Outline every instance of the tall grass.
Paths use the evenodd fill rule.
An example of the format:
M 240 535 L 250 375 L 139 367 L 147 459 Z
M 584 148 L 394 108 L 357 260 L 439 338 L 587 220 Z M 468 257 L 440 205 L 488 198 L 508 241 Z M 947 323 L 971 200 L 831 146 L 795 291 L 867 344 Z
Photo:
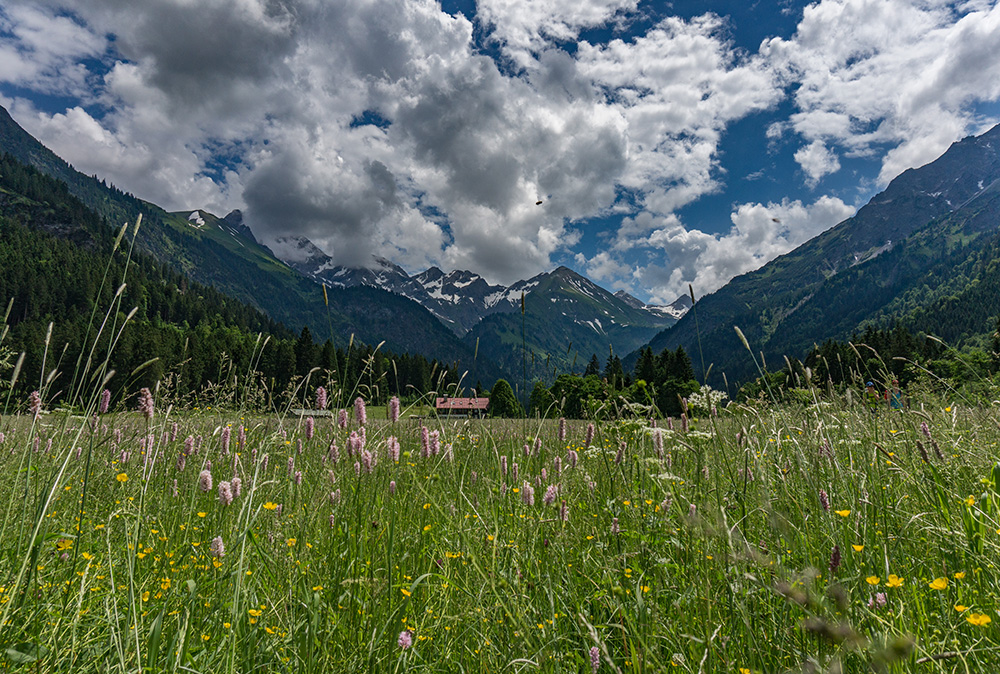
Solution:
M 926 400 L 923 412 L 877 416 L 833 398 L 782 411 L 732 406 L 715 417 L 696 420 L 685 435 L 633 419 L 601 424 L 591 447 L 583 447 L 584 424 L 572 422 L 564 445 L 553 422 L 488 421 L 434 422 L 443 444 L 440 454 L 423 457 L 420 421 L 369 421 L 365 449 L 379 458 L 369 474 L 360 455 L 348 456 L 349 429 L 319 417 L 312 439 L 297 419 L 223 411 L 158 414 L 150 421 L 123 410 L 92 420 L 62 413 L 4 418 L 0 473 L 6 494 L 21 494 L 26 455 L 39 477 L 41 510 L 18 505 L 5 512 L 4 531 L 38 530 L 28 547 L 5 535 L 0 545 L 6 667 L 51 671 L 499 671 L 504 670 L 589 671 L 589 648 L 598 647 L 603 671 L 863 671 L 911 671 L 919 659 L 923 671 L 986 671 L 1000 662 L 996 639 L 998 529 L 996 493 L 990 466 L 999 435 L 993 411 Z M 243 493 L 227 506 L 220 501 L 217 483 L 241 477 Z M 404 450 L 397 464 L 386 455 L 387 438 L 398 437 Z M 214 486 L 202 492 L 198 475 L 210 465 Z M 230 451 L 224 454 L 221 438 L 225 425 L 233 429 Z M 94 446 L 89 477 L 85 457 L 72 447 Z M 942 454 L 939 459 L 919 426 L 924 421 Z M 214 558 L 208 547 L 219 535 L 226 555 Z M 663 433 L 664 458 L 657 458 L 654 433 Z M 404 629 L 412 634 L 412 648 L 397 645 Z M 542 502 L 550 484 L 557 492 L 551 506 Z M 186 441 L 195 448 L 178 469 Z M 534 504 L 525 503 L 525 484 L 534 489 Z M 84 482 L 91 490 L 81 518 Z M 834 547 L 842 558 L 831 572 Z

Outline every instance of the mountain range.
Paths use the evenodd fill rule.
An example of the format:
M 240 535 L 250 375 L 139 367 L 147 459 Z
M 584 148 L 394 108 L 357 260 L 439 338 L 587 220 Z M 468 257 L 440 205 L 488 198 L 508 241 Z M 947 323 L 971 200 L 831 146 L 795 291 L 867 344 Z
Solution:
M 1000 124 L 982 135 L 955 142 L 940 158 L 922 167 L 905 171 L 850 218 L 755 271 L 739 276 L 717 291 L 699 299 L 693 311 L 650 340 L 653 351 L 682 346 L 693 356 L 699 376 L 711 368 L 714 384 L 741 382 L 755 376 L 760 358 L 772 368 L 783 366 L 783 356 L 800 357 L 813 345 L 829 338 L 846 339 L 870 325 L 885 328 L 893 324 L 946 339 L 951 346 L 984 345 L 1000 311 Z M 750 354 L 733 328 L 739 327 L 752 350 Z M 636 352 L 626 359 L 626 365 L 636 362 Z
M 564 267 L 508 286 L 492 284 L 473 272 L 458 270 L 446 273 L 434 267 L 412 276 L 387 260 L 374 258 L 365 265 L 352 268 L 337 265 L 307 238 L 285 236 L 273 244 L 274 250 L 260 244 L 238 210 L 221 217 L 200 208 L 171 212 L 125 193 L 94 176 L 84 176 L 27 133 L 0 106 L 0 150 L 66 184 L 71 193 L 113 225 L 144 218 L 138 245 L 146 252 L 197 282 L 212 286 L 297 331 L 307 326 L 315 337 L 341 343 L 355 338 L 372 345 L 383 343 L 395 353 L 416 353 L 464 368 L 488 384 L 513 372 L 506 364 L 519 362 L 522 344 L 508 338 L 481 340 L 482 330 L 474 336 L 471 331 L 495 314 L 517 315 L 524 295 L 530 321 L 537 307 L 550 307 L 554 301 L 569 305 L 584 297 L 587 311 L 546 312 L 549 331 L 536 330 L 530 345 L 535 358 L 564 367 L 572 363 L 559 355 L 570 343 L 582 348 L 583 359 L 607 350 L 626 353 L 675 320 L 687 309 L 683 299 L 669 307 L 649 307 L 629 295 L 616 296 Z

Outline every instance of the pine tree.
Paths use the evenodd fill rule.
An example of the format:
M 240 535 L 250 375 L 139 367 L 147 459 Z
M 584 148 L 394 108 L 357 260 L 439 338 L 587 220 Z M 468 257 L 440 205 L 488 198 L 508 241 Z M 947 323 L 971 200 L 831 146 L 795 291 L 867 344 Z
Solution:
M 515 396 L 513 390 L 508 382 L 503 379 L 499 379 L 494 385 L 491 391 L 490 400 L 488 408 L 488 412 L 491 417 L 506 418 L 520 418 L 524 416 L 524 411 L 522 406 Z

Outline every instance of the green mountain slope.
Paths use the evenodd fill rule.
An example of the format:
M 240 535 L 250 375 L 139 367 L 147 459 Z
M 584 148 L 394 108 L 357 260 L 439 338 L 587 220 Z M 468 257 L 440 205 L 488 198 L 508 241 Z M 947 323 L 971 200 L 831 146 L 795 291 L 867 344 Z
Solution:
M 665 326 L 676 321 L 673 317 L 634 307 L 566 267 L 560 268 L 511 287 L 515 294 L 522 287 L 526 290 L 524 324 L 525 357 L 522 362 L 522 315 L 520 311 L 493 314 L 485 317 L 464 338 L 467 345 L 475 346 L 478 340 L 480 359 L 489 358 L 513 375 L 512 381 L 520 382 L 523 364 L 528 384 L 539 379 L 551 381 L 555 374 L 571 371 L 582 372 L 593 354 L 597 354 L 603 363 L 610 353 L 625 354 L 643 344 Z
M 738 325 L 756 353 L 761 351 L 770 365 L 779 362 L 783 355 L 799 357 L 814 343 L 829 338 L 847 338 L 868 322 L 884 327 L 897 320 L 914 329 L 953 337 L 956 342 L 980 338 L 989 330 L 989 318 L 1000 311 L 996 297 L 985 292 L 996 263 L 995 247 L 1000 211 L 1000 126 L 983 135 L 956 143 L 938 159 L 922 168 L 907 170 L 852 217 L 760 269 L 737 278 L 718 291 L 703 298 L 677 325 L 657 335 L 649 345 L 656 351 L 683 345 L 697 361 L 699 332 L 706 365 L 713 364 L 713 381 L 719 383 L 724 372 L 730 383 L 745 381 L 757 372 L 751 358 L 733 330 Z M 625 363 L 635 362 L 634 353 Z

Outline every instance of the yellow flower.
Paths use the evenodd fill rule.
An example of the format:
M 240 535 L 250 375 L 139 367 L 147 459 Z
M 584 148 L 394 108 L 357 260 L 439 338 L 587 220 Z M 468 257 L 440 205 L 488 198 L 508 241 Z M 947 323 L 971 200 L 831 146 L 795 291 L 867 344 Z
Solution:
M 879 584 L 881 579 L 877 576 L 872 575 L 866 578 L 866 582 L 871 585 L 877 585 Z
M 958 580 L 964 579 L 966 575 L 966 572 L 962 571 L 964 572 L 958 572 L 954 574 L 954 578 Z
M 835 511 L 836 514 L 842 517 L 847 517 L 850 515 L 851 511 L 850 509 L 846 509 L 844 510 L 839 510 Z
M 277 508 L 277 504 L 269 501 L 263 505 L 264 509 L 273 511 Z
M 991 622 L 991 618 L 987 615 L 978 613 L 971 613 L 966 619 L 968 623 L 978 626 L 985 626 Z
M 69 539 L 60 539 L 56 545 L 57 551 L 66 551 L 72 549 L 73 541 Z
M 296 545 L 298 539 L 294 538 L 288 538 L 286 542 L 288 546 L 288 547 L 292 547 Z
M 207 516 L 207 513 L 205 512 L 198 512 L 197 515 L 199 518 L 203 518 Z
M 126 473 L 122 472 L 122 473 L 117 474 L 116 479 L 118 482 L 123 483 L 127 481 L 128 477 Z
M 865 546 L 862 544 L 860 545 L 856 544 L 852 544 L 852 547 L 855 552 L 862 552 Z
M 890 574 L 887 581 L 887 587 L 902 587 L 904 580 L 904 578 L 901 578 L 894 574 Z
M 948 583 L 947 579 L 943 577 L 939 577 L 929 583 L 929 588 L 936 590 L 943 590 L 947 587 Z
M 967 507 L 971 507 L 975 504 L 976 500 L 974 496 L 970 495 L 965 499 L 964 498 L 964 503 Z
M 955 604 L 954 609 L 958 612 L 962 612 L 968 609 L 968 607 L 960 604 Z
M 411 592 L 408 590 L 404 588 L 401 588 L 401 592 L 404 596 L 409 597 L 411 596 Z
M 431 529 L 432 527 L 432 525 L 428 524 L 423 529 L 423 531 L 427 531 Z

